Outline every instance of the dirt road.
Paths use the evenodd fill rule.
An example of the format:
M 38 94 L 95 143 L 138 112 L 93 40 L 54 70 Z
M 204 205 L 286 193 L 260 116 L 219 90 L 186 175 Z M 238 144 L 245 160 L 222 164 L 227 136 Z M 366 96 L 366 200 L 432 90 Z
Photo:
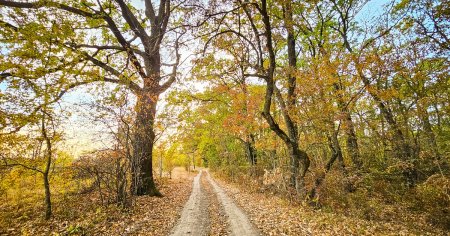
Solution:
M 220 224 L 227 224 L 227 231 L 228 235 L 238 235 L 255 236 L 260 234 L 250 222 L 248 218 L 245 214 L 225 193 L 215 182 L 210 176 L 208 172 L 203 169 L 194 179 L 193 188 L 192 193 L 182 212 L 181 217 L 176 225 L 173 229 L 171 235 L 175 236 L 186 235 L 207 235 L 214 234 L 216 230 L 213 228 Z M 224 222 L 211 222 L 211 209 L 209 209 L 211 202 L 218 202 L 221 208 L 219 211 L 225 213 L 221 220 Z M 212 186 L 213 194 L 206 194 L 204 190 Z M 201 178 L 206 178 L 208 181 L 200 181 Z M 221 221 L 220 216 L 219 219 L 214 218 L 215 221 Z M 210 186 L 203 186 L 208 184 Z

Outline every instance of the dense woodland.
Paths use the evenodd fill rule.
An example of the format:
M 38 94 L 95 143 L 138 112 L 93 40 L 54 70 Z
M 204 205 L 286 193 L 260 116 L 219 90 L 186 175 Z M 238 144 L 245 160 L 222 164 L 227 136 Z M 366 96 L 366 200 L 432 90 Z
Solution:
M 206 166 L 219 178 L 242 186 L 248 191 L 278 196 L 293 205 L 299 205 L 314 212 L 327 212 L 372 221 L 423 223 L 444 231 L 450 229 L 450 80 L 449 71 L 450 39 L 450 1 L 446 0 L 322 0 L 291 1 L 287 0 L 214 0 L 206 1 L 184 0 L 137 1 L 117 0 L 54 0 L 38 1 L 0 0 L 0 197 L 0 234 L 17 224 L 36 226 L 36 220 L 74 219 L 80 217 L 87 201 L 102 210 L 113 207 L 123 214 L 137 208 L 140 196 L 164 196 L 161 192 L 176 165 L 189 169 Z M 67 121 L 81 110 L 95 124 L 104 128 L 105 145 L 76 156 L 66 148 Z M 67 96 L 74 93 L 95 98 L 88 103 L 79 104 L 75 107 L 64 105 Z M 70 225 L 65 233 L 82 233 L 77 226 Z M 86 200 L 87 194 L 96 200 Z

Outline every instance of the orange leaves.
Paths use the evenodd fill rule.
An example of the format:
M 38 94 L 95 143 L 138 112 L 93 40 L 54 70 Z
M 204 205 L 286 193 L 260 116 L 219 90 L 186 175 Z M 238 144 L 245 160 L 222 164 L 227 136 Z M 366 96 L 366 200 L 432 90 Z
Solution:
M 256 90 L 254 91 L 253 87 L 249 86 L 250 91 L 244 90 L 245 91 L 237 90 L 231 90 L 229 94 L 233 97 L 230 104 L 230 114 L 225 117 L 223 124 L 224 128 L 231 131 L 234 134 L 242 138 L 251 133 L 255 132 L 259 125 L 258 120 L 260 120 L 260 109 L 262 102 L 261 96 Z

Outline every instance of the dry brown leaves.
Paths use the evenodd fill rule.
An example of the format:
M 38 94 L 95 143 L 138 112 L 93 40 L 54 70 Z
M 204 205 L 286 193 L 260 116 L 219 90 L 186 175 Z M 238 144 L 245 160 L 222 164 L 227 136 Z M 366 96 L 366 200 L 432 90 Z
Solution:
M 125 217 L 121 220 L 117 221 L 108 228 L 103 231 L 106 235 L 167 235 L 175 224 L 180 215 L 181 211 L 189 196 L 191 191 L 191 185 L 192 181 L 188 179 L 183 179 L 181 180 L 170 181 L 161 188 L 160 191 L 165 196 L 161 198 L 144 196 L 137 199 L 135 210 L 132 215 Z
M 295 206 L 280 198 L 271 194 L 250 192 L 242 186 L 232 184 L 216 179 L 221 186 L 248 215 L 254 225 L 260 229 L 265 235 L 446 235 L 446 233 L 423 223 L 412 223 L 408 224 L 393 221 L 389 222 L 381 221 L 370 221 L 359 219 L 322 211 L 314 210 L 306 206 Z M 420 219 L 416 222 L 422 222 Z
M 106 207 L 99 207 L 98 200 L 94 194 L 89 194 L 69 196 L 66 200 L 54 204 L 54 217 L 48 221 L 43 220 L 41 215 L 38 213 L 26 220 L 18 220 L 4 229 L 0 229 L 0 235 L 112 235 L 167 235 L 175 224 L 180 215 L 181 211 L 191 192 L 193 174 L 175 174 L 173 179 L 167 179 L 158 187 L 164 197 L 157 197 L 141 196 L 135 198 L 134 206 L 130 209 L 126 211 L 118 207 L 113 204 Z

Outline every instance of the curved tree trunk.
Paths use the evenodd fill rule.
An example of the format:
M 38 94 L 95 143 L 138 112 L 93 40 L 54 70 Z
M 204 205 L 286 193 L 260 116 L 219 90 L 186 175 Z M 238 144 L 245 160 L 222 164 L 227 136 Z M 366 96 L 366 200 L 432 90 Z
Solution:
M 324 178 L 325 180 L 326 175 L 331 169 L 333 165 L 336 160 L 340 163 L 339 167 L 346 176 L 345 164 L 343 158 L 342 150 L 338 139 L 338 130 L 334 127 L 334 123 L 330 122 L 330 127 L 332 127 L 332 130 L 328 133 L 330 133 L 327 138 L 328 138 L 328 145 L 330 149 L 331 153 L 331 157 L 330 158 L 325 166 L 325 170 L 315 179 L 314 185 L 310 191 L 308 195 L 309 199 L 312 200 L 316 197 L 317 190 L 323 182 Z M 314 201 L 311 203 L 315 203 Z
M 306 153 L 299 149 L 299 144 L 297 128 L 295 122 L 292 118 L 290 113 L 295 107 L 296 98 L 295 94 L 296 82 L 295 74 L 291 71 L 287 77 L 288 87 L 288 92 L 285 100 L 276 86 L 274 77 L 276 66 L 276 58 L 272 35 L 271 17 L 268 11 L 266 0 L 262 0 L 260 4 L 257 4 L 259 8 L 258 11 L 261 16 L 264 29 L 263 33 L 259 32 L 254 21 L 255 19 L 248 9 L 248 5 L 243 5 L 243 8 L 249 20 L 253 30 L 259 54 L 259 59 L 258 72 L 260 73 L 258 76 L 264 79 L 266 85 L 262 115 L 271 129 L 284 143 L 289 153 L 290 163 L 292 175 L 291 176 L 291 181 L 298 190 L 303 187 L 303 179 L 309 167 L 309 159 Z M 288 47 L 289 66 L 293 71 L 296 67 L 295 38 L 295 33 L 292 27 L 293 26 L 291 5 L 288 1 L 283 7 L 285 23 L 288 33 L 286 40 Z M 273 116 L 271 107 L 274 97 L 277 99 L 284 119 L 287 131 L 283 130 Z M 268 56 L 268 65 L 264 66 L 263 42 Z M 260 40 L 261 35 L 265 37 L 264 41 Z M 263 68 L 267 66 L 267 69 Z
M 291 170 L 294 182 L 293 183 L 297 192 L 302 194 L 304 193 L 305 185 L 304 180 L 305 176 L 310 164 L 310 160 L 305 151 L 299 149 L 297 144 L 292 144 L 287 146 L 290 148 L 288 148 L 292 164 L 291 165 Z

